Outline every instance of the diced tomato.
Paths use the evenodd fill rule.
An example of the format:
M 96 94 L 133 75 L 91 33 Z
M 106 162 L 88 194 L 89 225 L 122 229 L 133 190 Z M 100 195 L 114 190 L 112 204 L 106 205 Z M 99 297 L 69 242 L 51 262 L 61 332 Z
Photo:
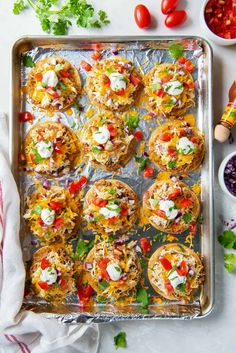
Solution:
M 151 248 L 150 243 L 148 240 L 149 239 L 143 238 L 141 238 L 140 241 L 140 245 L 142 249 L 144 254 L 145 254 L 149 252 L 150 252 Z
M 194 236 L 197 232 L 197 224 L 198 223 L 194 222 L 190 224 L 190 231 Z
M 115 64 L 115 68 L 119 73 L 123 73 L 124 72 L 124 68 L 122 64 Z
M 165 257 L 161 257 L 160 259 L 159 257 L 159 260 L 161 263 L 163 267 L 166 271 L 170 271 L 172 269 L 172 265 L 170 261 L 166 258 Z
M 44 137 L 42 131 L 37 131 L 38 135 L 37 137 L 37 141 L 39 142 L 44 140 Z
M 166 218 L 166 214 L 165 211 L 159 209 L 157 210 L 153 210 L 154 213 L 158 216 L 162 218 Z
M 186 64 L 184 63 L 188 60 L 184 57 L 181 57 L 176 61 L 180 64 Z
M 50 202 L 49 204 L 52 209 L 57 212 L 58 211 L 59 211 L 63 208 L 63 204 L 60 202 L 54 201 L 50 201 Z
M 166 83 L 172 79 L 173 77 L 173 75 L 170 75 L 162 77 L 161 81 L 163 82 L 161 83 Z
M 191 142 L 196 143 L 198 139 L 196 136 L 193 136 L 190 138 Z
M 110 260 L 106 258 L 104 258 L 100 260 L 98 264 L 98 265 L 101 270 L 101 275 L 102 279 L 109 280 L 110 280 L 110 277 L 107 271 L 106 272 L 107 265 Z
M 97 51 L 95 51 L 91 56 L 92 60 L 96 61 L 100 59 L 102 55 L 100 55 L 102 54 Z
M 185 63 L 185 67 L 186 69 L 189 73 L 193 73 L 195 69 L 195 65 L 189 60 Z
M 63 223 L 63 222 L 62 218 L 56 218 L 53 224 L 53 226 L 57 229 L 61 227 Z
M 123 279 L 120 279 L 118 282 L 118 284 L 122 286 L 123 285 L 127 282 Z
M 155 95 L 162 98 L 164 95 L 164 90 L 162 89 L 158 89 L 160 90 L 155 91 Z
M 131 74 L 130 77 L 130 82 L 135 86 L 136 86 L 140 83 L 140 79 L 137 77 Z
M 102 74 L 101 78 L 102 80 L 102 84 L 108 87 L 110 87 L 110 82 L 111 84 L 110 79 L 107 75 L 103 74 Z
M 183 262 L 182 260 L 179 266 L 176 270 L 180 276 L 186 276 L 188 273 L 188 268 L 186 263 L 183 259 Z
M 46 90 L 46 92 L 50 95 L 55 99 L 59 98 L 59 94 L 52 88 L 51 87 L 47 87 Z
M 121 215 L 123 216 L 127 216 L 128 214 L 128 209 L 126 205 L 124 204 L 122 204 L 121 207 Z
M 123 96 L 125 93 L 125 89 L 124 88 L 119 91 L 115 91 L 115 94 L 119 96 Z
M 82 176 L 78 181 L 75 181 L 70 184 L 69 188 L 69 192 L 72 194 L 73 194 L 79 191 L 88 181 L 87 177 L 86 176 Z
M 168 279 L 165 283 L 165 287 L 169 293 L 175 292 L 174 291 L 174 290 L 173 286 L 172 286 L 170 281 Z
M 35 79 L 38 81 L 42 81 L 43 78 L 43 74 L 40 72 L 35 74 Z
M 154 172 L 154 168 L 149 167 L 145 167 L 143 174 L 143 175 L 145 178 L 149 178 L 153 176 Z
M 34 120 L 34 116 L 29 112 L 25 111 L 27 112 L 23 112 L 19 113 L 19 121 L 22 122 L 26 122 Z
M 59 283 L 61 288 L 64 289 L 66 289 L 68 285 L 67 281 L 63 278 L 59 281 L 61 282 Z
M 82 60 L 80 64 L 83 69 L 88 72 L 91 71 L 92 67 L 89 63 L 83 60 Z
M 179 133 L 179 137 L 185 137 L 186 136 L 186 132 L 185 129 L 181 129 Z
M 80 286 L 78 289 L 78 297 L 81 303 L 84 304 L 82 303 L 87 303 L 90 299 L 92 296 L 93 292 L 94 292 L 92 287 L 89 285 L 85 285 L 87 286 Z
M 50 287 L 49 286 L 47 282 L 39 281 L 38 284 L 39 285 L 41 289 L 46 290 Z
M 55 143 L 54 146 L 54 151 L 59 154 L 62 154 L 63 152 L 62 148 L 60 147 L 62 147 L 61 143 Z
M 38 220 L 38 224 L 41 226 L 44 226 L 44 223 L 42 219 L 41 220 L 41 216 Z
M 69 78 L 70 77 L 70 73 L 66 70 L 60 70 L 59 73 L 60 76 L 64 78 Z
M 98 51 L 102 49 L 102 44 L 100 43 L 93 43 L 91 46 L 93 50 Z
M 168 153 L 169 155 L 174 157 L 175 155 L 176 157 L 176 149 L 170 147 L 168 150 Z
M 98 198 L 93 199 L 93 201 L 92 201 L 94 205 L 101 208 L 101 207 L 105 207 L 107 205 L 108 201 L 105 200 L 97 197 Z
M 138 140 L 142 140 L 143 136 L 143 135 L 142 131 L 137 131 L 134 133 L 134 137 Z
M 164 142 L 167 142 L 171 140 L 172 136 L 172 134 L 166 131 L 165 131 L 159 135 L 159 139 Z
M 188 80 L 187 81 L 185 84 L 188 88 L 194 88 L 195 87 L 194 82 L 190 79 Z
M 113 223 L 117 222 L 118 218 L 117 216 L 114 216 L 110 218 L 109 217 L 108 222 L 113 224 Z
M 111 137 L 115 137 L 117 134 L 117 130 L 112 124 L 108 124 L 107 127 L 107 128 L 109 131 Z
M 169 192 L 168 199 L 173 200 L 177 198 L 181 193 L 181 189 L 179 188 L 175 188 L 170 194 Z
M 49 267 L 50 265 L 49 261 L 45 258 L 44 257 L 41 261 L 41 269 L 43 269 L 43 270 Z
M 179 206 L 179 207 L 184 208 L 188 207 L 192 205 L 192 200 L 190 199 L 184 198 L 182 199 L 178 202 Z

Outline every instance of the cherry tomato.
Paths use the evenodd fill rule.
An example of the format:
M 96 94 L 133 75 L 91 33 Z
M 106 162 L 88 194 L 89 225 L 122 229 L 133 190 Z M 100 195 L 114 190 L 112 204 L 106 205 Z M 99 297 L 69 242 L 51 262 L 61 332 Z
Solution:
M 63 204 L 60 202 L 55 201 L 51 201 L 49 204 L 51 208 L 55 211 L 58 211 L 62 209 L 63 208 Z
M 154 213 L 158 216 L 162 218 L 166 218 L 166 214 L 165 211 L 159 209 L 157 210 L 153 210 L 153 214 Z
M 108 124 L 107 127 L 107 128 L 109 131 L 111 137 L 115 137 L 117 134 L 117 130 L 112 124 Z
M 173 200 L 177 198 L 181 193 L 181 189 L 180 188 L 176 188 L 168 195 L 168 199 Z
M 110 86 L 110 80 L 108 76 L 104 74 L 103 73 L 101 79 L 102 77 L 102 84 L 108 87 Z
M 27 112 L 23 112 L 19 113 L 19 121 L 22 122 L 26 122 L 31 121 L 35 118 L 34 117 L 31 113 L 26 111 Z
M 57 229 L 61 227 L 63 223 L 63 222 L 62 218 L 56 218 L 53 224 L 53 226 Z
M 40 72 L 35 74 L 35 79 L 38 81 L 42 81 L 43 78 L 43 74 Z
M 160 90 L 155 91 L 155 95 L 162 98 L 163 97 L 165 93 L 163 89 L 158 89 Z
M 144 169 L 143 176 L 146 178 L 152 177 L 154 173 L 154 169 L 150 167 L 147 167 Z
M 78 297 L 80 301 L 82 304 L 88 302 L 90 299 L 93 293 L 93 288 L 89 285 L 85 285 L 87 286 L 80 286 L 78 289 Z
M 59 98 L 59 94 L 52 88 L 51 87 L 47 87 L 46 90 L 46 92 L 50 95 L 55 99 Z
M 174 291 L 174 290 L 173 286 L 172 286 L 170 281 L 169 280 L 165 282 L 165 287 L 169 293 L 175 292 Z
M 128 214 L 128 209 L 126 205 L 124 204 L 122 204 L 121 207 L 121 215 L 123 216 L 127 216 Z
M 39 285 L 41 289 L 46 290 L 50 287 L 49 286 L 47 282 L 39 281 L 38 284 Z
M 115 91 L 115 94 L 119 96 L 123 96 L 125 93 L 125 89 L 124 88 L 119 91 Z
M 145 5 L 140 4 L 135 7 L 134 14 L 135 21 L 139 28 L 144 29 L 149 28 L 151 24 L 151 17 L 150 13 L 148 9 Z
M 134 133 L 134 137 L 138 140 L 142 140 L 143 136 L 143 135 L 142 131 L 137 131 Z
M 178 26 L 182 24 L 186 21 L 187 17 L 187 15 L 185 11 L 183 10 L 177 10 L 167 15 L 166 20 L 165 18 L 165 23 L 166 27 L 170 28 Z
M 170 271 L 172 269 L 172 265 L 170 261 L 166 258 L 165 257 L 161 257 L 160 259 L 159 257 L 159 260 L 161 263 L 163 267 L 166 271 Z
M 166 15 L 174 11 L 177 6 L 178 6 L 179 2 L 179 0 L 162 0 L 161 7 L 161 9 L 162 13 Z
M 148 253 L 148 251 L 149 253 L 151 249 L 150 244 L 148 240 L 149 239 L 143 238 L 141 238 L 140 241 L 140 245 L 142 249 L 144 254 Z
M 69 78 L 70 77 L 70 73 L 68 71 L 64 70 L 60 70 L 59 73 L 60 76 L 64 78 Z
M 192 205 L 192 200 L 190 199 L 184 198 L 182 199 L 178 202 L 179 206 L 179 207 L 183 208 L 181 207 L 185 208 L 188 207 Z
M 81 178 L 77 181 L 72 182 L 69 187 L 69 192 L 72 194 L 78 192 L 88 181 L 87 177 L 85 176 L 81 176 Z
M 41 269 L 43 270 L 49 267 L 50 264 L 49 261 L 45 258 L 44 257 L 41 261 Z
M 172 134 L 168 132 L 164 132 L 162 133 L 161 133 L 159 137 L 161 141 L 166 142 L 170 141 L 172 137 Z
M 183 262 L 182 260 L 179 266 L 176 270 L 180 276 L 186 276 L 188 273 L 188 268 L 186 263 L 183 259 Z
M 198 223 L 194 222 L 190 224 L 190 228 L 189 228 L 191 233 L 194 235 L 196 234 L 197 230 L 197 224 Z
M 91 56 L 92 60 L 96 61 L 100 59 L 102 55 L 97 51 L 95 51 Z
M 91 71 L 92 67 L 89 63 L 83 60 L 82 60 L 80 64 L 83 69 L 88 72 Z
M 137 77 L 131 74 L 130 77 L 130 82 L 135 86 L 136 86 L 140 83 L 140 79 Z
M 93 200 L 93 204 L 96 206 L 102 208 L 100 207 L 104 207 L 106 206 L 108 202 L 107 201 L 100 198 L 96 198 L 94 199 Z

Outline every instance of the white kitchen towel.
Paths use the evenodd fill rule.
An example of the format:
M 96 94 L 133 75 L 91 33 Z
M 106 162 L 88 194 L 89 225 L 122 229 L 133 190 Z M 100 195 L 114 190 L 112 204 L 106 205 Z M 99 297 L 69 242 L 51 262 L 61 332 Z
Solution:
M 25 271 L 23 262 L 19 236 L 20 213 L 19 212 L 20 203 L 19 196 L 15 182 L 9 167 L 8 154 L 8 135 L 7 124 L 5 115 L 0 113 L 0 353 L 16 353 L 20 352 L 25 353 L 43 353 L 47 352 L 68 353 L 95 353 L 98 349 L 99 336 L 98 325 L 91 324 L 91 325 L 84 324 L 72 325 L 63 324 L 53 319 L 48 319 L 39 314 L 34 313 L 30 311 L 20 311 L 22 303 L 24 290 Z

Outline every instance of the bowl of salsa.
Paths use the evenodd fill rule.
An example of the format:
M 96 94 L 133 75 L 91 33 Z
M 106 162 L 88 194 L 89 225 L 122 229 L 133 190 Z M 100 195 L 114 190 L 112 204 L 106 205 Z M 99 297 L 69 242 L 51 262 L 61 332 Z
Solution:
M 222 162 L 219 169 L 218 176 L 219 183 L 223 192 L 224 192 L 229 196 L 236 201 L 236 151 L 231 153 L 222 161 Z
M 208 0 L 203 3 L 201 18 L 201 23 L 204 30 L 207 36 L 212 40 L 218 44 L 223 45 L 231 45 L 236 44 L 236 0 Z

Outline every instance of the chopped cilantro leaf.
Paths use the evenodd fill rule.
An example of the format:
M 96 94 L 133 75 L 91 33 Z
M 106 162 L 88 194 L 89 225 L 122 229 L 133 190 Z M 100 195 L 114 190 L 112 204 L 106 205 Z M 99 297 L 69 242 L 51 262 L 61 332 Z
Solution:
M 139 118 L 138 115 L 133 115 L 135 116 L 130 115 L 127 115 L 125 119 L 125 123 L 126 125 L 130 131 L 135 130 L 138 126 L 139 122 Z
M 230 254 L 225 254 L 224 256 L 224 260 L 227 261 L 231 262 L 232 263 L 236 263 L 236 255 L 232 253 L 228 253 Z
M 23 0 L 17 0 L 13 5 L 13 12 L 15 15 L 19 15 L 22 11 L 28 7 L 26 4 L 27 3 Z
M 34 163 L 41 163 L 42 162 L 42 158 L 38 152 L 39 151 L 35 148 L 32 148 L 32 152 L 34 155 Z
M 169 169 L 172 169 L 176 167 L 177 160 L 175 159 L 169 162 L 168 163 L 167 165 Z
M 139 288 L 137 289 L 136 298 L 137 302 L 141 303 L 142 307 L 146 307 L 149 303 L 149 300 L 147 292 L 144 288 Z
M 183 219 L 185 223 L 190 223 L 192 219 L 192 214 L 190 213 L 186 213 L 183 215 Z
M 200 224 L 204 223 L 203 222 L 203 215 L 199 215 L 197 219 L 197 222 Z
M 151 238 L 155 241 L 164 242 L 165 242 L 167 238 L 167 235 L 165 233 L 161 232 L 156 234 Z
M 107 285 L 109 285 L 107 281 L 103 280 L 102 281 L 98 283 L 98 285 L 99 289 L 104 290 L 109 286 Z
M 182 284 L 179 284 L 176 288 L 182 291 L 183 292 L 187 291 L 186 290 L 186 284 L 184 283 L 180 283 Z
M 177 43 L 172 43 L 169 47 L 169 52 L 172 58 L 175 60 L 179 59 L 183 54 L 183 48 L 181 44 Z
M 35 205 L 35 206 L 31 212 L 31 214 L 37 214 L 37 215 L 41 214 L 42 208 L 40 205 Z
M 219 243 L 224 247 L 227 248 L 232 248 L 236 249 L 236 235 L 233 231 L 228 229 L 229 230 L 225 230 L 218 238 Z
M 29 67 L 31 68 L 35 65 L 31 56 L 29 55 L 24 55 L 23 58 L 23 64 L 25 67 Z
M 98 154 L 96 153 L 101 153 L 101 150 L 97 147 L 93 147 L 92 149 L 92 153 Z
M 234 269 L 234 265 L 230 263 L 225 263 L 224 266 L 226 270 L 230 273 L 233 273 Z
M 96 299 L 97 301 L 103 303 L 107 302 L 108 298 L 100 296 L 97 296 Z
M 126 337 L 126 333 L 123 331 L 119 332 L 114 338 L 114 344 L 116 348 L 116 349 L 121 348 L 125 348 L 127 345 Z
M 143 171 L 147 165 L 149 161 L 149 159 L 150 158 L 146 157 L 135 156 L 135 160 L 137 164 L 138 162 L 139 168 L 142 172 Z
M 94 244 L 94 242 L 92 241 L 88 242 L 84 242 L 86 241 L 82 239 L 77 241 L 76 250 L 73 257 L 75 259 L 73 260 L 83 259 L 88 252 L 90 251 Z

